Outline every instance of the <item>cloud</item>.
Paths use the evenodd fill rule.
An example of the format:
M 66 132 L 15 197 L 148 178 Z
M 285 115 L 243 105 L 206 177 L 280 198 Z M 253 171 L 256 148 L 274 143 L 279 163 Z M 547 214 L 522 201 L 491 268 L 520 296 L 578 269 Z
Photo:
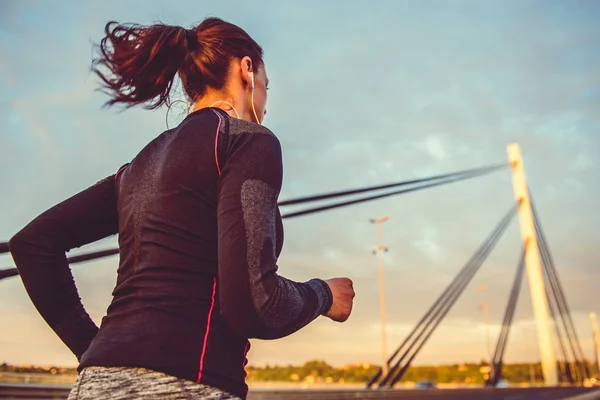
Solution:
M 436 244 L 431 241 L 427 240 L 416 240 L 412 242 L 412 245 L 425 254 L 426 254 L 432 259 L 436 261 L 441 261 L 441 255 L 440 248 Z
M 415 148 L 426 151 L 427 154 L 432 157 L 437 161 L 441 161 L 447 157 L 447 153 L 441 141 L 438 137 L 429 136 L 420 143 L 417 144 Z

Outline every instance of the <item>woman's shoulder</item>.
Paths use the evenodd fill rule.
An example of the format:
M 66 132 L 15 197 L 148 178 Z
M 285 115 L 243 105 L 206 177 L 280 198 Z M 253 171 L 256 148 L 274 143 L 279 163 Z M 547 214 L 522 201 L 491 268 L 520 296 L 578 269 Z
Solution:
M 270 136 L 276 139 L 276 137 L 272 131 L 268 128 L 262 125 L 252 122 L 231 117 L 228 117 L 229 127 L 229 135 L 238 135 L 251 134 L 249 135 L 262 134 Z
M 206 108 L 195 111 L 187 116 L 186 120 L 194 121 L 194 123 L 201 123 L 205 124 L 210 121 L 212 125 L 218 126 L 220 131 L 233 136 L 237 136 L 261 134 L 267 135 L 277 139 L 273 132 L 268 128 L 263 125 L 229 116 L 226 112 L 218 108 Z
M 226 139 L 229 144 L 228 148 L 232 151 L 236 149 L 244 149 L 249 150 L 254 149 L 263 153 L 270 152 L 281 153 L 281 143 L 275 134 L 268 128 L 263 125 L 231 117 L 225 114 L 225 118 L 222 131 L 228 139 Z

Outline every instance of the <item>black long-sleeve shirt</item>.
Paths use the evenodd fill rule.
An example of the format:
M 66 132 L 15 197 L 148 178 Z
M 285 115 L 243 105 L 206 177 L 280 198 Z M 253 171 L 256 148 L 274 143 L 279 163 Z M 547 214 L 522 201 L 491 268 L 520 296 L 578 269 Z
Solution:
M 300 284 L 278 275 L 276 262 L 283 244 L 283 227 L 277 204 L 282 182 L 282 156 L 278 139 L 266 127 L 230 117 L 219 109 L 207 108 L 192 113 L 176 128 L 165 132 L 148 144 L 133 160 L 111 176 L 43 213 L 10 240 L 10 249 L 27 291 L 41 315 L 80 361 L 79 370 L 89 366 L 127 366 L 148 368 L 217 387 L 245 399 L 247 390 L 244 369 L 250 338 L 272 339 L 284 337 L 302 328 L 331 307 L 332 295 L 327 283 L 317 278 Z M 82 306 L 65 254 L 70 249 L 119 233 L 120 261 L 112 301 L 99 329 Z

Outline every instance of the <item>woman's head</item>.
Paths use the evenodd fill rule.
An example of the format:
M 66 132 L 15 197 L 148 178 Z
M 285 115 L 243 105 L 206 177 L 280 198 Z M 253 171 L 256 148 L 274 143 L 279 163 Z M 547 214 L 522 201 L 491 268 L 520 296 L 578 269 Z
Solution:
M 183 89 L 190 100 L 195 102 L 203 99 L 222 100 L 236 103 L 236 108 L 243 109 L 245 119 L 255 120 L 252 105 L 261 121 L 265 111 L 267 78 L 264 66 L 262 48 L 243 30 L 237 26 L 217 18 L 207 18 L 195 28 L 189 29 L 161 24 L 146 26 L 132 24 L 126 25 L 110 22 L 105 27 L 106 35 L 99 45 L 100 55 L 94 62 L 93 69 L 103 82 L 103 86 L 111 97 L 106 105 L 123 104 L 127 107 L 143 104 L 150 110 L 170 103 L 170 94 L 176 73 L 180 77 Z

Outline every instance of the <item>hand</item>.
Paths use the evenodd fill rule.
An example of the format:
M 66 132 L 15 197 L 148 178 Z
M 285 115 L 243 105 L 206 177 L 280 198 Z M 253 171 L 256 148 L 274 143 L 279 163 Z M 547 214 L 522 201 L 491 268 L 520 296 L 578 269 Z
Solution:
M 323 315 L 337 322 L 344 322 L 349 318 L 352 308 L 355 295 L 353 287 L 353 282 L 347 278 L 333 278 L 325 281 L 331 289 L 333 300 L 332 305 L 329 311 Z

